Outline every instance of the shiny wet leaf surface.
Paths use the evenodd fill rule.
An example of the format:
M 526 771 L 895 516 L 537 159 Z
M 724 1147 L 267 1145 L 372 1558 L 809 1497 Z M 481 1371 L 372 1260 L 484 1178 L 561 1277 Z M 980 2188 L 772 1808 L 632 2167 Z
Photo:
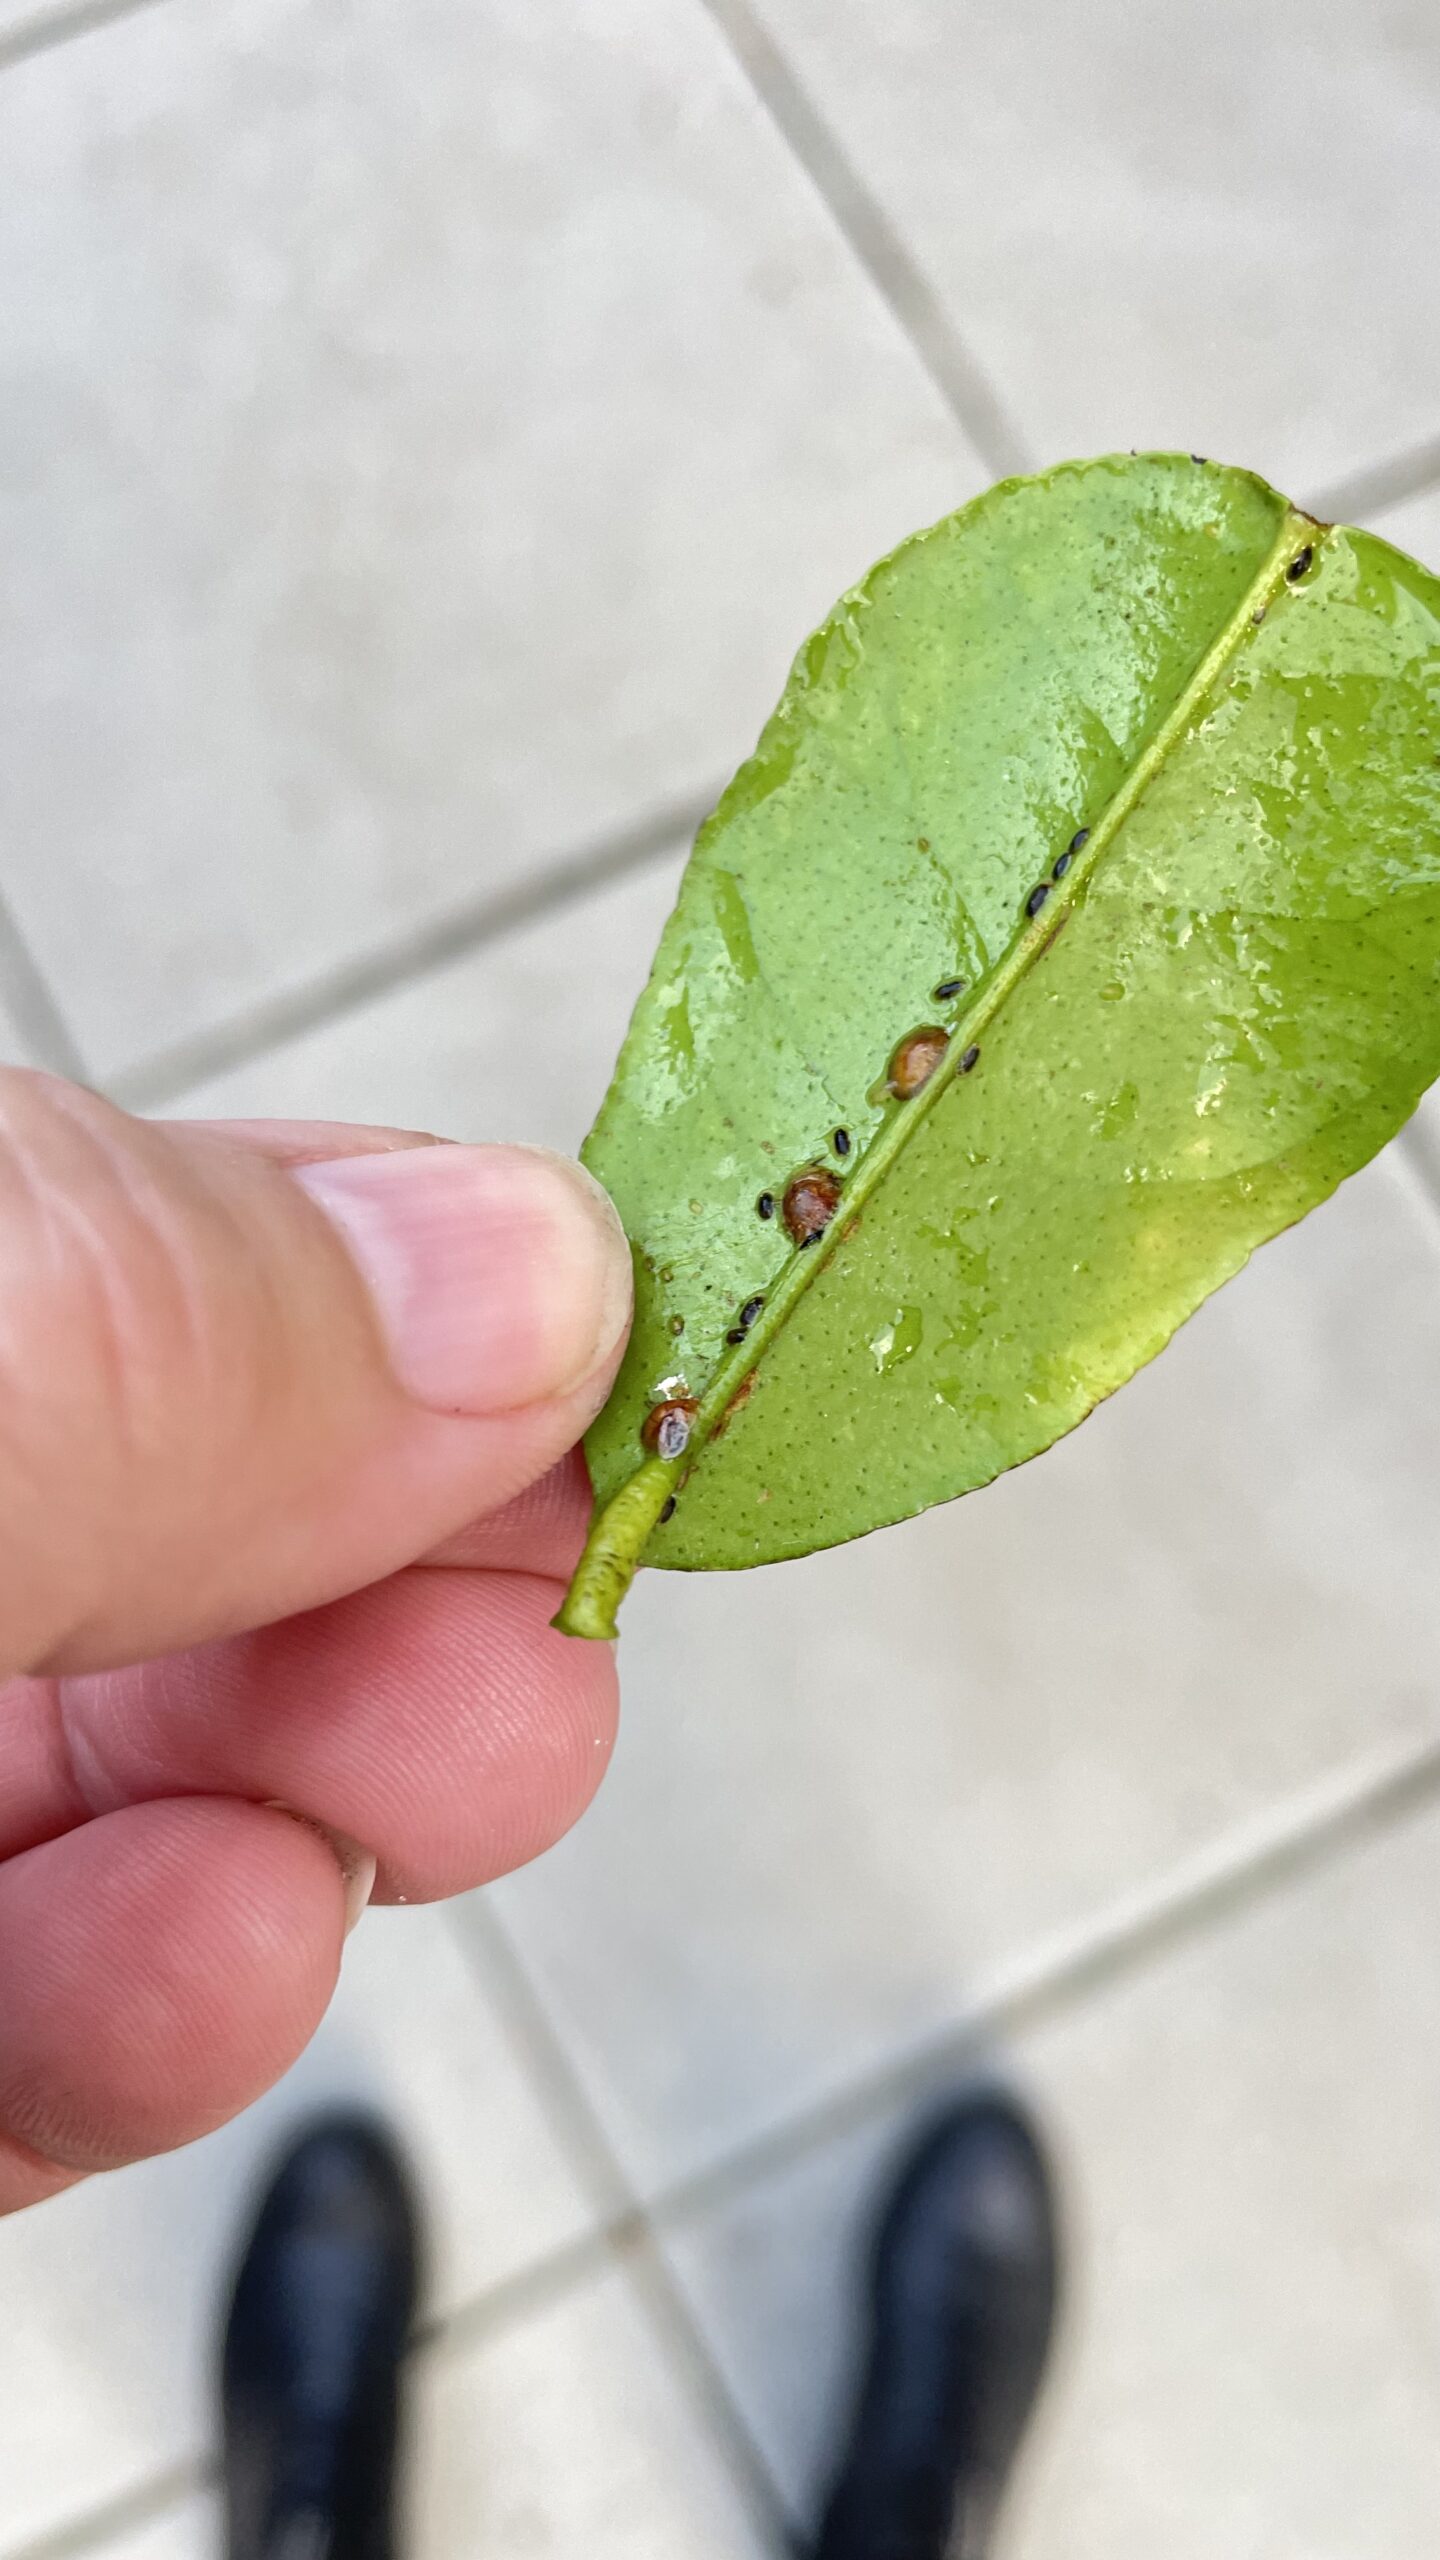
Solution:
M 616 1198 L 636 1252 L 638 1316 L 624 1371 L 588 1443 L 598 1523 L 564 1623 L 603 1633 L 636 1559 L 692 1570 L 764 1562 L 843 1540 L 975 1487 L 1048 1446 L 1126 1380 L 1255 1246 L 1315 1205 L 1387 1140 L 1440 1069 L 1440 582 L 1374 537 L 1315 524 L 1249 474 L 1164 455 L 1074 465 L 999 488 L 882 561 L 804 646 L 776 714 L 700 836 L 585 1158 Z M 646 1417 L 678 1395 L 697 1407 L 683 1450 L 647 1456 Z

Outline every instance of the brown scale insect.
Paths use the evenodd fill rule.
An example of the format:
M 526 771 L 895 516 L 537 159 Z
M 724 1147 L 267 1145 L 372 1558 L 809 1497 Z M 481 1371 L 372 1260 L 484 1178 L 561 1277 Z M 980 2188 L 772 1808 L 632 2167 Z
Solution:
M 887 1089 L 899 1099 L 910 1099 L 926 1085 L 943 1059 L 949 1044 L 949 1033 L 939 1026 L 927 1025 L 915 1030 L 898 1044 L 889 1062 L 886 1079 Z
M 797 1248 L 813 1243 L 831 1222 L 841 1198 L 840 1179 L 822 1164 L 805 1168 L 791 1179 L 783 1196 L 782 1213 L 787 1231 Z
M 650 1453 L 667 1460 L 679 1457 L 686 1448 L 698 1407 L 695 1398 L 672 1398 L 654 1406 L 646 1416 L 641 1433 L 642 1443 Z

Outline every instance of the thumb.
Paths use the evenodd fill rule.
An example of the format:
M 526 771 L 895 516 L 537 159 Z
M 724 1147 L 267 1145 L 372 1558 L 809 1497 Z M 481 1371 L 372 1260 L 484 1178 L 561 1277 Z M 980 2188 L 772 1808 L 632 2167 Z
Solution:
M 325 1602 L 395 1570 L 546 1471 L 577 1438 L 607 1392 L 629 1319 L 631 1266 L 622 1233 L 605 1195 L 577 1165 L 524 1147 L 457 1147 L 391 1133 L 321 1131 L 325 1160 L 303 1162 L 294 1124 L 234 1132 L 136 1121 L 84 1090 L 24 1070 L 0 1070 L 0 1673 L 93 1669 L 176 1648 Z

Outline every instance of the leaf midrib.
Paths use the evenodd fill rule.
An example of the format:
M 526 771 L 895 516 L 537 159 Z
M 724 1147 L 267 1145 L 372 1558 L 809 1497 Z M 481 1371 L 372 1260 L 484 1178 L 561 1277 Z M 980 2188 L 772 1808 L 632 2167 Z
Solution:
M 678 1459 L 646 1458 L 597 1514 L 556 1625 L 567 1634 L 613 1637 L 614 1614 L 667 1500 L 703 1460 L 732 1404 L 895 1162 L 960 1072 L 960 1061 L 985 1033 L 1056 935 L 1141 798 L 1187 735 L 1201 706 L 1256 632 L 1299 547 L 1313 539 L 1317 553 L 1330 529 L 1291 506 L 1261 567 L 1093 826 L 1062 882 L 1055 883 L 1039 915 L 1023 928 L 953 1030 L 945 1058 L 921 1091 L 897 1110 L 863 1154 L 844 1185 L 840 1209 L 814 1245 L 795 1250 L 743 1344 L 722 1359 L 699 1403 L 686 1449 Z

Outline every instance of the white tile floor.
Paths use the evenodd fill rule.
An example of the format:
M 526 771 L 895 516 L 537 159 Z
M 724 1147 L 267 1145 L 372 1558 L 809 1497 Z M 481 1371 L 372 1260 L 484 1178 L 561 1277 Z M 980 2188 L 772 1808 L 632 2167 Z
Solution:
M 879 200 L 1039 460 L 1133 445 L 1177 446 L 1251 463 L 1305 499 L 1435 432 L 1440 405 L 1440 61 L 1430 0 L 1402 0 L 1380 12 L 1334 0 L 1182 0 L 1148 11 L 1121 0 L 973 8 L 959 21 L 950 0 L 889 0 L 880 28 L 868 0 L 748 0 L 872 194 Z M 739 20 L 747 0 L 717 0 L 717 15 Z
M 1368 2560 L 1432 2551 L 1440 2497 L 1434 2394 L 1440 2351 L 1440 2223 L 1434 2210 L 1440 2053 L 1435 2036 L 1434 1949 L 1440 1926 L 1440 1820 L 1433 1806 L 1318 1872 L 1290 1882 L 1016 2037 L 1006 2060 L 1063 2140 L 1073 2271 L 1056 2388 L 1018 2494 L 1007 2551 L 1024 2560 Z M 702 2213 L 667 2217 L 666 2244 L 738 2402 L 797 2517 L 810 2511 L 826 2465 L 828 2412 L 848 2380 L 845 2308 L 866 2192 L 906 2131 L 894 2114 L 793 2157 Z
M 105 11 L 0 0 L 0 631 L 1 1043 L 167 1107 L 351 1114 L 574 1145 L 600 1094 L 698 807 L 747 746 L 807 622 L 882 545 L 1023 456 L 1167 439 L 1253 461 L 1440 563 L 1440 20 L 1425 0 L 1358 12 L 1333 0 L 949 9 L 943 0 L 414 0 L 216 0 Z M 207 2328 L 238 2214 L 278 2133 L 323 2093 L 359 2090 L 397 2116 L 431 2199 L 433 2334 L 418 2362 L 412 2550 L 422 2560 L 759 2560 L 812 2505 L 844 2375 L 846 2270 L 865 2190 L 920 2094 L 982 2056 L 1036 2092 L 1067 2170 L 1074 2292 L 1063 2361 L 1004 2546 L 1014 2560 L 1427 2560 L 1440 2525 L 1440 1101 L 1381 1164 L 1264 1256 L 1086 1431 L 979 1500 L 805 1567 L 640 1588 L 626 1640 L 628 1729 L 602 1802 L 570 1843 L 476 1907 L 368 1916 L 316 2051 L 249 2120 L 182 2156 L 97 2183 L 0 2232 L 0 2560 L 92 2551 L 163 2560 L 209 2548 Z M 544 1053 L 520 1087 L 516 1035 L 540 1017 Z

